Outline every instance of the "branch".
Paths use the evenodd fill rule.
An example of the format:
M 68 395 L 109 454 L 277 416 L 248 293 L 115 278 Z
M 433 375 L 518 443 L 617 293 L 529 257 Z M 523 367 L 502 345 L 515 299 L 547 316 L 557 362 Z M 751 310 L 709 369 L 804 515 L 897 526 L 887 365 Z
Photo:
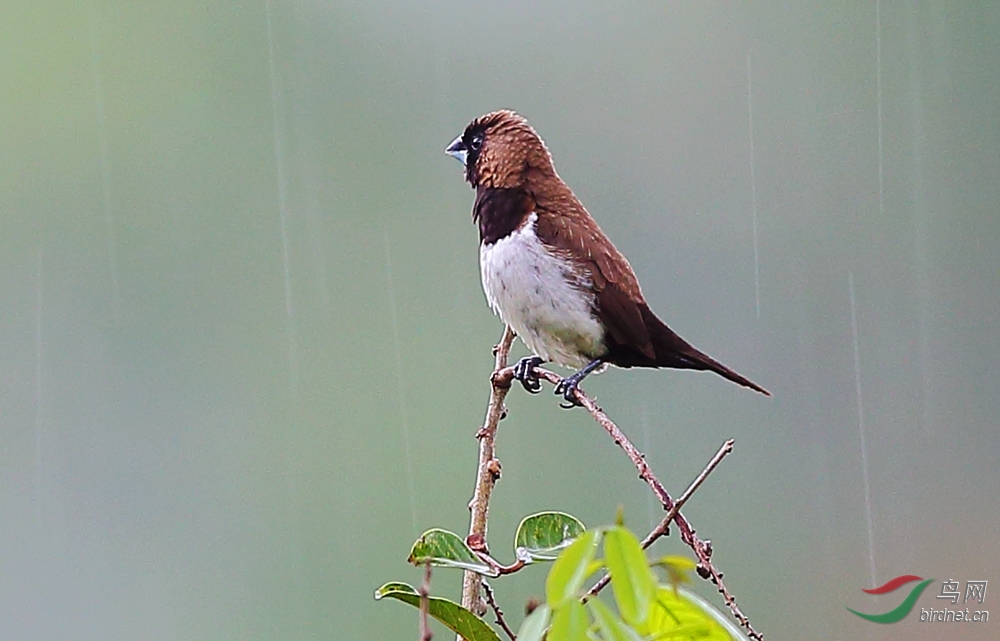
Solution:
M 643 549 L 647 549 L 657 539 L 667 534 L 669 530 L 669 525 L 679 513 L 681 507 L 689 500 L 691 496 L 700 486 L 711 472 L 715 469 L 725 456 L 732 452 L 734 440 L 730 439 L 725 442 L 703 470 L 694 480 L 668 511 L 657 527 L 649 533 L 642 542 Z
M 617 445 L 623 450 L 639 471 L 639 477 L 647 483 L 668 514 L 673 513 L 672 520 L 676 523 L 682 539 L 694 552 L 699 562 L 698 573 L 702 578 L 709 579 L 716 585 L 725 602 L 738 622 L 747 629 L 750 638 L 760 640 L 764 637 L 754 629 L 749 620 L 736 603 L 735 598 L 728 590 L 722 581 L 722 573 L 717 570 L 711 562 L 712 548 L 710 541 L 704 541 L 698 538 L 693 528 L 679 510 L 680 506 L 671 498 L 646 461 L 644 455 L 632 444 L 618 427 L 590 397 L 577 387 L 575 391 L 576 399 L 609 434 Z M 508 367 L 500 370 L 498 361 L 498 371 L 494 371 L 493 378 L 495 388 L 501 385 L 509 386 L 513 376 L 513 367 Z M 540 377 L 556 385 L 562 378 L 558 374 L 536 366 L 534 371 Z M 720 461 L 724 454 L 718 456 Z
M 428 616 L 429 612 L 429 601 L 431 570 L 431 564 L 429 560 L 425 565 L 425 569 L 423 581 L 418 591 L 420 599 L 419 616 L 419 624 L 420 636 L 419 641 L 431 641 L 433 634 L 429 626 Z
M 512 641 L 516 641 L 515 634 L 505 621 L 503 612 L 495 600 L 493 591 L 488 582 L 483 581 L 482 584 L 484 590 L 486 601 L 495 614 L 496 622 L 505 632 Z
M 469 505 L 470 513 L 470 528 L 467 542 L 473 550 L 487 552 L 486 539 L 489 502 L 493 488 L 500 475 L 500 465 L 494 454 L 494 444 L 498 422 L 505 415 L 504 400 L 510 388 L 511 376 L 502 377 L 501 373 L 505 371 L 514 333 L 509 327 L 505 327 L 500 343 L 494 347 L 495 366 L 491 379 L 491 393 L 484 424 L 476 435 L 480 442 L 476 484 L 473 497 Z M 480 594 L 482 579 L 476 572 L 466 571 L 463 578 L 462 605 L 481 617 L 486 613 L 486 606 Z
M 642 540 L 641 545 L 643 549 L 648 549 L 656 540 L 669 533 L 669 526 L 679 512 L 680 508 L 686 503 L 711 472 L 715 469 L 724 457 L 732 451 L 734 443 L 734 439 L 729 439 L 722 446 L 702 471 L 694 480 L 677 500 L 658 525 Z M 610 582 L 610 575 L 606 574 L 585 594 L 585 599 L 592 597 L 599 593 Z

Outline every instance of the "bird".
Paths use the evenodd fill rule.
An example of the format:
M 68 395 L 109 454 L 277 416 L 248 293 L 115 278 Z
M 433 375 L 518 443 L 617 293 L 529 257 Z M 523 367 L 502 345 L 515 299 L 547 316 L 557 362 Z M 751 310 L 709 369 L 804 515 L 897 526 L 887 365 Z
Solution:
M 521 339 L 533 355 L 520 359 L 512 371 L 527 392 L 536 393 L 542 389 L 535 368 L 548 361 L 577 370 L 557 383 L 554 393 L 563 397 L 562 408 L 578 407 L 577 388 L 585 376 L 613 365 L 622 368 L 643 367 L 711 371 L 733 382 L 770 397 L 770 392 L 692 346 L 665 324 L 649 307 L 630 263 L 608 238 L 555 169 L 550 151 L 527 119 L 511 110 L 498 110 L 476 118 L 444 150 L 464 164 L 464 178 L 476 192 L 471 215 L 480 235 L 479 255 L 482 286 L 490 307 Z

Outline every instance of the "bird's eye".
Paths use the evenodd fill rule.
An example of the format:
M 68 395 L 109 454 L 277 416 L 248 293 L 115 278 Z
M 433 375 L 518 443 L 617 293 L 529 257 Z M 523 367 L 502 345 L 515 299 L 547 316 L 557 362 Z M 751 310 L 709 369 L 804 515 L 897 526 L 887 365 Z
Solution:
M 472 138 L 469 146 L 472 151 L 478 151 L 481 147 L 483 140 L 482 134 L 478 134 Z

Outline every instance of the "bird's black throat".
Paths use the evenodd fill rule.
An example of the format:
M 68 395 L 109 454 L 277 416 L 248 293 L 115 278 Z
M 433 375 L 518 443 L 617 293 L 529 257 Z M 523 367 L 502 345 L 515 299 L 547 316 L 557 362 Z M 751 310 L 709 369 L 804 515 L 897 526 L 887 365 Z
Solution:
M 526 191 L 520 188 L 500 188 L 479 186 L 477 190 L 477 194 L 473 210 L 473 220 L 478 224 L 481 243 L 489 245 L 509 235 L 518 228 L 531 213 L 532 200 Z

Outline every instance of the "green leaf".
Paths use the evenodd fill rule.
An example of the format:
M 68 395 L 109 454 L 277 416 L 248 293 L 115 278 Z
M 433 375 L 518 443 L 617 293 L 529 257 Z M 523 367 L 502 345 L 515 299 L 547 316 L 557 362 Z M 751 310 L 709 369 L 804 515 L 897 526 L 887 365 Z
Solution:
M 576 599 L 590 571 L 590 563 L 596 553 L 597 545 L 603 532 L 599 528 L 586 531 L 567 548 L 560 555 L 553 565 L 546 582 L 546 600 L 550 607 L 555 611 L 568 601 Z
M 688 573 L 697 568 L 697 563 L 686 557 L 674 555 L 667 555 L 654 564 L 662 565 L 667 573 L 670 584 L 676 588 L 682 583 L 689 583 L 691 580 Z
M 432 529 L 427 531 L 414 543 L 407 561 L 418 566 L 430 561 L 434 566 L 453 567 L 472 571 L 488 576 L 498 576 L 497 572 L 478 558 L 461 537 L 454 533 L 441 529 Z
M 499 637 L 489 625 L 470 611 L 457 603 L 440 597 L 428 597 L 428 613 L 453 631 L 469 641 L 500 641 Z M 375 600 L 387 597 L 399 600 L 418 608 L 420 607 L 420 597 L 414 588 L 406 583 L 392 582 L 384 585 L 375 591 Z
M 642 637 L 632 628 L 628 625 L 598 598 L 591 598 L 587 604 L 604 641 L 641 641 Z
M 518 641 L 541 641 L 544 637 L 547 628 L 551 619 L 551 612 L 547 604 L 542 604 L 535 609 L 530 615 L 525 618 L 520 627 L 516 636 Z
M 604 542 L 605 561 L 611 577 L 611 584 L 617 605 L 623 619 L 631 625 L 641 624 L 647 617 L 653 599 L 656 586 L 656 579 L 649 567 L 640 543 L 633 533 L 625 528 L 618 526 L 608 529 L 605 535 Z
M 665 566 L 670 567 L 682 572 L 689 572 L 695 570 L 697 566 L 696 562 L 688 557 L 676 555 L 666 555 L 658 562 Z
M 555 609 L 552 619 L 552 623 L 547 636 L 547 641 L 588 641 L 587 630 L 589 626 L 589 622 L 585 608 L 579 600 L 572 599 L 559 608 Z
M 560 552 L 567 547 L 584 532 L 586 526 L 572 515 L 559 512 L 543 512 L 524 518 L 519 525 L 515 537 L 515 552 L 518 559 L 526 563 L 555 560 Z
M 697 638 L 701 641 L 744 641 L 748 638 L 730 621 L 720 612 L 699 596 L 684 589 L 677 589 L 661 584 L 656 591 L 655 600 L 650 609 L 649 616 L 643 624 L 637 626 L 637 630 L 644 636 L 651 636 L 662 639 L 683 638 Z
M 586 571 L 586 575 L 589 576 L 602 569 L 606 566 L 603 559 L 594 559 L 588 564 Z

